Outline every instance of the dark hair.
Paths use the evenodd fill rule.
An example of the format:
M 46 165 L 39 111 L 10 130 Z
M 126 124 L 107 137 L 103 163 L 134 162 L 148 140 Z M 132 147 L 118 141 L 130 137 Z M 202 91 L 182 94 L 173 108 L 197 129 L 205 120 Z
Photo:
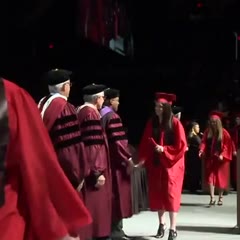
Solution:
M 222 141 L 223 137 L 223 128 L 221 119 L 216 119 L 215 122 L 216 120 L 216 125 L 217 129 L 216 133 L 217 135 L 217 139 L 218 141 Z M 210 120 L 209 122 L 208 133 L 207 138 L 212 138 L 214 134 L 213 128 L 212 127 L 210 123 Z
M 168 145 L 172 145 L 174 142 L 174 133 L 172 121 L 173 119 L 173 115 L 171 107 L 171 105 L 167 103 L 163 103 L 163 108 L 161 124 L 160 125 L 159 118 L 155 113 L 153 117 L 153 123 L 152 121 L 153 127 L 153 134 L 152 132 L 153 138 L 157 141 L 159 141 L 160 133 L 160 131 L 164 131 L 164 142 Z
M 165 130 L 172 130 L 172 121 L 173 115 L 171 105 L 168 103 L 163 103 L 163 107 L 162 120 L 162 125 Z
M 199 125 L 199 123 L 195 121 L 192 121 L 189 125 L 192 129 L 194 126 Z

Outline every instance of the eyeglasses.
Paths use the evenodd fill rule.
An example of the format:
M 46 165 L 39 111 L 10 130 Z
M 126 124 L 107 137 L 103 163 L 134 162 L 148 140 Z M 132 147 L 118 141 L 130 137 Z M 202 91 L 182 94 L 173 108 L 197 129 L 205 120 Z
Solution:
M 71 88 L 73 84 L 72 82 L 68 82 L 65 84 L 68 84 Z

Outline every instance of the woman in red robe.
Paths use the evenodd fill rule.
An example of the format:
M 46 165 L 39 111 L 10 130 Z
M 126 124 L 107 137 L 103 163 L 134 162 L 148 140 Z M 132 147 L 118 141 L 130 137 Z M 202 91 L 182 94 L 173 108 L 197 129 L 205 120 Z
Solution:
M 46 129 L 41 119 L 38 108 L 34 101 L 27 92 L 14 84 L 6 80 L 0 79 L 0 186 L 0 240 L 66 240 L 75 239 L 80 229 L 91 223 L 91 216 L 76 192 L 66 177 L 58 162 L 57 157 Z
M 172 102 L 176 100 L 176 96 L 172 94 L 160 93 L 156 93 L 155 114 L 148 122 L 145 128 L 143 136 L 140 144 L 139 153 L 139 159 L 144 162 L 147 170 L 148 180 L 150 209 L 154 211 L 158 211 L 159 219 L 159 228 L 156 237 L 161 238 L 164 236 L 166 227 L 165 224 L 165 212 L 168 211 L 170 218 L 170 230 L 168 240 L 176 239 L 177 235 L 176 228 L 176 219 L 180 206 L 181 196 L 184 174 L 185 165 L 184 162 L 184 157 L 187 147 L 185 132 L 180 120 L 173 116 L 171 106 Z
M 229 164 L 232 159 L 233 151 L 233 143 L 230 135 L 227 130 L 222 127 L 221 117 L 223 116 L 223 113 L 215 111 L 211 111 L 210 116 L 209 127 L 205 130 L 200 147 L 199 156 L 203 158 L 205 162 L 204 164 L 205 176 L 206 181 L 209 186 L 210 194 L 210 200 L 209 205 L 215 205 L 216 201 L 215 200 L 214 191 L 215 193 L 215 187 L 219 189 L 219 195 L 218 204 L 219 206 L 223 205 L 223 195 L 224 189 L 228 188 L 229 178 Z

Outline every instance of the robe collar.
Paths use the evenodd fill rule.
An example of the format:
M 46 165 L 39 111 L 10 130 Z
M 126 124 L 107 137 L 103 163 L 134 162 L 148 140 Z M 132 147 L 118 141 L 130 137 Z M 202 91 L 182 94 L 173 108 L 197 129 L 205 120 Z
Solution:
M 95 110 L 100 117 L 101 119 L 101 116 L 98 109 L 97 108 L 94 104 L 87 102 L 84 103 L 84 104 L 77 108 L 77 112 L 78 112 L 85 107 L 89 107 Z
M 111 107 L 107 106 L 104 106 L 100 111 L 100 113 L 102 117 L 108 113 L 110 112 L 114 112 L 114 111 Z

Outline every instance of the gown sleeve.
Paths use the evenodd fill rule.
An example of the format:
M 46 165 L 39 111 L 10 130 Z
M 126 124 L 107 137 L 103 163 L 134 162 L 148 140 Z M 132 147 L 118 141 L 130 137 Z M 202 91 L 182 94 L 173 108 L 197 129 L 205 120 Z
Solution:
M 173 145 L 165 146 L 164 145 L 164 150 L 163 154 L 164 156 L 161 160 L 166 167 L 170 167 L 172 166 L 183 157 L 187 149 L 187 143 L 184 129 L 181 123 L 178 119 L 174 118 L 173 119 L 173 125 L 175 137 L 175 142 Z
M 36 105 L 32 98 L 23 89 L 15 96 L 16 100 L 11 103 L 11 107 L 15 108 L 16 116 L 11 116 L 17 123 L 17 131 L 15 139 L 19 154 L 18 158 L 20 167 L 20 171 L 22 186 L 22 190 L 24 193 L 24 197 L 33 230 L 39 237 L 39 239 L 52 240 L 60 238 L 70 233 L 72 236 L 76 236 L 79 229 L 84 226 L 90 224 L 92 220 L 90 215 L 77 193 L 73 188 L 59 165 L 56 155 L 47 131 L 41 119 Z
M 121 119 L 118 115 L 114 113 L 110 116 L 106 126 L 106 131 L 108 138 L 110 147 L 112 148 L 111 151 L 114 155 L 115 159 L 121 164 L 124 163 L 128 163 L 132 155 L 131 154 L 128 148 L 128 142 L 127 135 L 124 129 Z
M 102 174 L 107 168 L 106 152 L 105 147 L 105 141 L 104 134 L 100 119 L 96 113 L 94 112 L 89 112 L 80 124 L 80 129 L 84 146 L 86 156 L 88 157 L 86 165 L 87 165 L 89 169 L 88 172 L 91 174 L 98 176 Z
M 230 135 L 227 131 L 228 130 L 223 129 L 223 138 L 222 147 L 222 151 L 221 155 L 222 155 L 224 160 L 228 161 L 232 160 L 233 152 L 234 148 L 233 150 L 233 144 L 234 146 L 232 139 Z

